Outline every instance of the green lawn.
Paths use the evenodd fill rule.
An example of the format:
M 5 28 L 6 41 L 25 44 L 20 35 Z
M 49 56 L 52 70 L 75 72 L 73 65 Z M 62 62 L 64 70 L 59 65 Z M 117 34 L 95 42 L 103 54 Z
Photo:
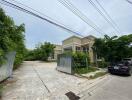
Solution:
M 87 68 L 75 68 L 75 73 L 80 74 L 84 74 L 97 71 L 99 69 L 95 67 L 89 67 Z

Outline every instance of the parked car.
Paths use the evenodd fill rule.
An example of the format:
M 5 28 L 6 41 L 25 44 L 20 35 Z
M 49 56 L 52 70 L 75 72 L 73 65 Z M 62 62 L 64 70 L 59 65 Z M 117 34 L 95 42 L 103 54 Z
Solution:
M 132 75 L 132 66 L 127 62 L 122 62 L 124 63 L 113 64 L 108 67 L 108 72 L 113 73 L 123 74 Z
M 128 62 L 131 66 L 132 64 L 132 58 L 125 58 L 121 61 L 126 62 Z

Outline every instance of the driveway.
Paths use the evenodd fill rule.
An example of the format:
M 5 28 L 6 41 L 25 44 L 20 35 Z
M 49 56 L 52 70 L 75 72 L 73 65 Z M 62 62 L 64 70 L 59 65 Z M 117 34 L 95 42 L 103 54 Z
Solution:
M 81 78 L 63 73 L 56 70 L 56 63 L 47 63 L 36 61 L 27 61 L 29 62 L 24 62 L 20 68 L 13 73 L 13 78 L 6 86 L 3 92 L 2 100 L 69 100 L 67 96 L 64 94 L 71 91 L 77 95 L 82 95 L 81 92 L 85 91 L 89 88 L 93 86 L 96 82 L 103 81 L 102 77 L 94 80 L 90 80 L 83 78 Z
M 31 61 L 27 62 L 24 62 L 20 68 L 13 73 L 13 79 L 12 79 L 6 82 L 10 82 L 5 86 L 4 92 L 3 90 L 2 100 L 69 100 L 67 96 L 65 94 L 71 91 L 71 92 L 75 93 L 75 95 L 79 96 L 81 100 L 131 100 L 132 98 L 132 77 L 125 76 L 109 75 L 103 76 L 103 77 L 92 80 L 84 79 L 86 78 L 81 78 L 63 73 L 56 70 L 56 63 L 47 63 L 36 61 Z

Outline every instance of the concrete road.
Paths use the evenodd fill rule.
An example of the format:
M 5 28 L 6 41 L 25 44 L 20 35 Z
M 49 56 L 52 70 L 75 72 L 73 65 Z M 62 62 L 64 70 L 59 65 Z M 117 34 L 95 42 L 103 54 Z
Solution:
M 56 63 L 47 63 L 37 61 L 33 61 L 29 62 L 24 62 L 20 68 L 13 73 L 13 79 L 12 79 L 6 82 L 9 82 L 6 86 L 3 92 L 2 99 L 3 100 L 69 100 L 67 96 L 64 94 L 71 91 L 77 95 L 78 94 L 82 91 L 84 91 L 89 88 L 93 86 L 94 86 L 95 83 L 103 80 L 104 79 L 100 78 L 93 80 L 89 80 L 84 78 L 80 78 L 60 72 L 56 70 Z
M 81 99 L 82 100 L 132 100 L 132 76 L 123 76 L 113 75 L 109 75 L 108 78 L 108 80 L 103 82 L 91 90 L 87 90 L 87 93 L 85 90 L 85 93 L 82 93 L 83 95 Z
M 81 100 L 132 100 L 132 77 L 125 77 L 112 75 L 108 75 L 92 80 L 90 80 L 83 78 L 76 77 L 74 76 L 59 72 L 56 69 L 56 63 L 47 63 L 36 61 L 32 61 L 30 62 L 24 62 L 20 68 L 13 73 L 13 79 L 7 81 L 8 83 L 4 89 L 2 96 L 2 100 L 69 100 L 67 96 L 65 94 L 71 91 L 81 98 Z

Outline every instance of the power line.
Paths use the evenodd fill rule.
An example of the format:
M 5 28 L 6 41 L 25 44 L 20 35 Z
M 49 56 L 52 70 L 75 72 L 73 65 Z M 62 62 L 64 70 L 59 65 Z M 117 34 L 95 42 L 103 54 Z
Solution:
M 125 0 L 129 3 L 132 4 L 132 1 L 128 0 Z
M 97 3 L 101 8 L 111 21 L 112 23 L 113 21 L 113 23 L 117 28 L 118 26 L 117 25 L 108 13 L 104 8 L 99 2 L 98 0 L 95 0 Z
M 36 10 L 26 5 L 15 0 L 11 0 L 14 1 L 16 3 L 21 5 L 25 7 L 34 11 L 38 13 L 51 20 L 59 24 L 59 25 L 63 25 L 63 26 L 68 28 L 69 30 L 70 28 L 70 27 L 63 24 L 52 18 L 39 11 Z M 71 30 L 73 30 L 72 28 Z M 78 31 L 77 33 L 79 33 Z M 76 32 L 76 31 L 75 30 L 75 32 Z
M 49 23 L 59 27 L 62 29 L 66 30 L 67 31 L 75 34 L 79 36 L 84 37 L 84 36 L 66 27 L 56 23 L 52 21 L 37 14 L 33 12 L 23 8 L 19 6 L 5 0 L 0 0 L 3 2 L 0 2 L 2 4 L 13 8 L 21 11 L 34 16 L 41 19 L 46 21 L 49 22 Z
M 13 1 L 16 3 L 28 8 L 44 16 L 51 20 L 55 21 L 55 22 L 59 23 L 61 22 L 56 21 L 58 20 L 53 19 L 50 17 L 41 12 L 34 9 L 26 5 L 15 0 L 10 0 Z M 63 25 L 64 25 L 65 24 L 63 24 Z M 62 23 L 61 23 L 61 24 L 62 24 Z
M 59 27 L 60 28 L 65 30 L 69 32 L 77 35 L 83 37 L 81 38 L 85 38 L 89 40 L 89 38 L 88 37 L 84 37 L 84 36 L 80 34 L 65 27 L 55 23 L 56 22 L 53 22 L 49 20 L 38 15 L 34 13 L 19 6 L 9 2 L 5 0 L 1 0 L 5 2 L 5 3 L 0 2 L 2 4 L 13 8 L 21 11 L 34 16 L 46 21 L 54 25 Z M 38 12 L 38 11 L 33 9 L 33 8 L 27 6 L 29 8 L 33 10 Z M 21 4 L 24 6 L 25 6 L 27 5 Z M 42 14 L 43 14 L 43 13 L 42 12 Z
M 114 25 L 115 25 L 118 30 L 118 32 L 122 32 L 121 31 L 114 20 L 112 18 L 104 8 L 99 2 L 98 0 L 95 0 L 97 3 L 101 8 L 107 16 L 109 19 L 113 24 Z
M 102 34 L 103 35 L 104 35 L 104 31 L 103 33 L 102 30 L 97 26 L 86 16 L 78 9 L 69 1 L 67 0 L 68 1 L 64 0 L 58 0 L 58 2 L 60 2 L 62 4 L 68 9 L 72 12 L 82 20 L 96 31 Z
M 76 7 L 68 0 L 59 0 L 62 1 L 63 4 L 66 5 L 66 9 L 69 5 L 69 10 L 71 11 L 83 21 L 88 25 L 94 29 L 96 31 L 102 35 L 107 34 L 105 33 L 93 22 L 84 14 Z
M 90 3 L 101 15 L 112 27 L 117 33 L 119 33 L 117 29 L 115 27 L 111 21 L 109 21 L 109 20 L 102 12 L 95 4 L 92 0 L 88 0 L 89 4 Z

